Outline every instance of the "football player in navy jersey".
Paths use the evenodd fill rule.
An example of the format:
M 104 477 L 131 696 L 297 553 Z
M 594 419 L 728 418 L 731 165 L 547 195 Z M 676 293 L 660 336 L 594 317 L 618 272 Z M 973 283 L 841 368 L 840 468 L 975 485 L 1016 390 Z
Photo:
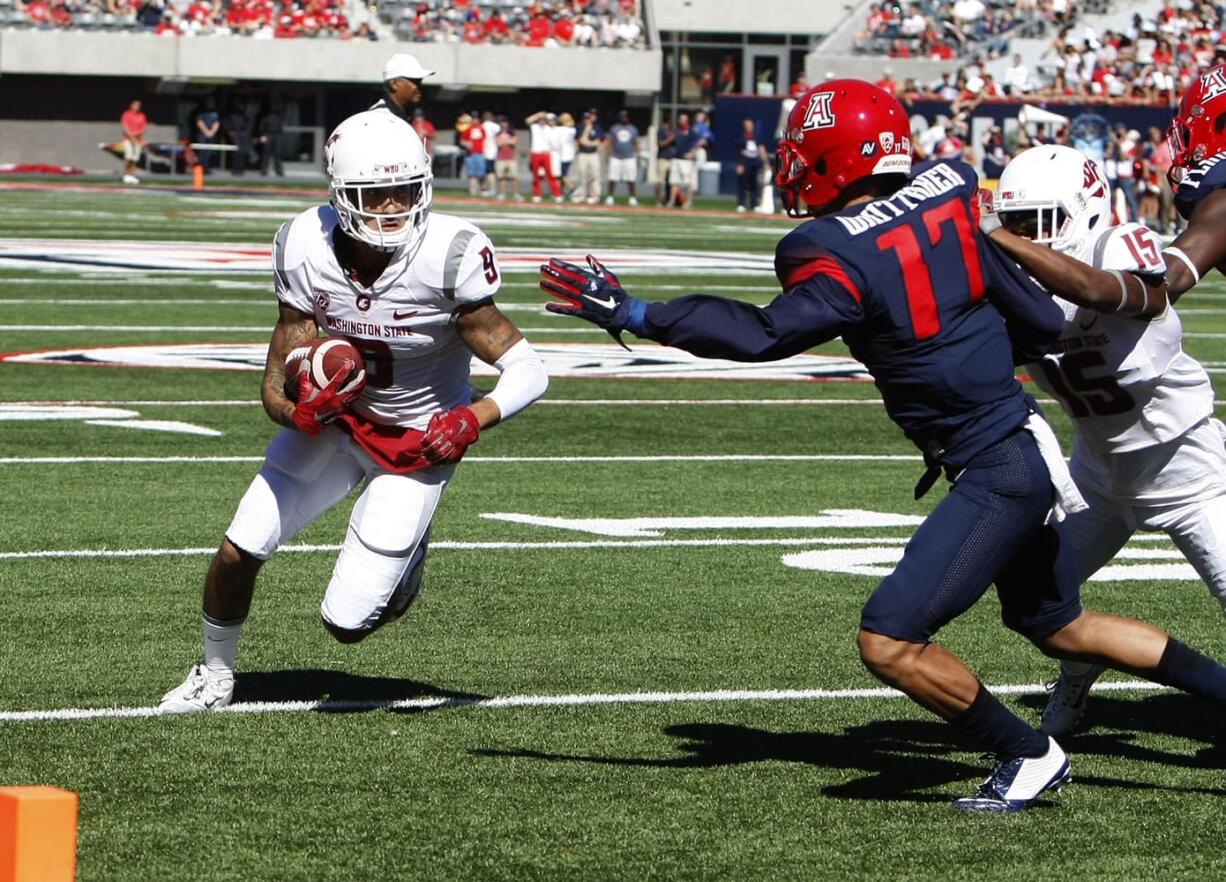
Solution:
M 590 320 L 617 335 L 624 330 L 698 355 L 752 361 L 783 359 L 839 336 L 872 373 L 889 414 L 923 453 L 928 468 L 915 491 L 921 496 L 944 471 L 952 486 L 911 539 L 897 568 L 873 593 L 863 610 L 858 637 L 861 658 L 871 672 L 991 749 L 999 761 L 975 795 L 954 803 L 967 811 L 1009 812 L 1027 808 L 1069 779 L 1068 759 L 1059 745 L 1007 710 L 957 657 L 931 640 L 942 626 L 967 610 L 995 582 L 1005 624 L 1053 656 L 1090 660 L 1213 698 L 1226 699 L 1226 669 L 1148 625 L 1082 609 L 1075 565 L 1059 524 L 1063 513 L 1083 506 L 1049 426 L 1014 377 L 1014 365 L 1040 356 L 1063 328 L 1063 313 L 1041 288 L 978 231 L 977 175 L 962 161 L 936 161 L 911 169 L 908 116 L 893 95 L 860 80 L 832 80 L 810 90 L 795 104 L 778 149 L 776 186 L 790 214 L 814 218 L 785 236 L 776 249 L 775 270 L 784 292 L 765 308 L 699 293 L 656 304 L 633 299 L 594 257 L 586 269 L 556 259 L 542 267 L 542 288 L 565 302 L 548 304 L 549 310 Z
M 1187 228 L 1165 250 L 1169 299 L 1174 302 L 1214 268 L 1226 272 L 1226 188 L 1226 65 L 1217 65 L 1199 75 L 1185 92 L 1167 133 L 1172 162 L 1168 176 L 1175 195 L 1176 209 L 1188 223 Z

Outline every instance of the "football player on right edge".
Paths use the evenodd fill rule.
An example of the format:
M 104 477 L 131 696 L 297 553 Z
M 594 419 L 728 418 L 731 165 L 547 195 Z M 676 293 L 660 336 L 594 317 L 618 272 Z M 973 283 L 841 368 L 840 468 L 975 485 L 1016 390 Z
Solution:
M 1166 256 L 1168 296 L 1172 303 L 1214 268 L 1226 273 L 1226 126 L 1226 65 L 1218 65 L 1199 75 L 1184 94 L 1167 133 L 1172 162 L 1168 175 L 1174 193 L 1176 208 L 1189 225 L 1163 252 Z
M 1181 321 L 1160 290 L 1165 268 L 1156 234 L 1136 223 L 1111 226 L 1108 188 L 1095 162 L 1071 147 L 1054 145 L 1031 148 L 1016 156 L 1003 171 L 995 198 L 996 218 L 1005 230 L 990 237 L 1040 279 L 1070 293 L 1055 300 L 1065 314 L 1065 328 L 1051 350 L 1030 368 L 1036 382 L 1059 401 L 1077 430 L 1069 471 L 1089 507 L 1069 515 L 1066 526 L 1083 582 L 1112 559 L 1136 530 L 1165 531 L 1224 606 L 1226 600 L 1226 534 L 1220 538 L 1215 524 L 1226 523 L 1226 447 L 1222 424 L 1213 417 L 1214 391 L 1206 370 L 1181 349 Z M 1058 737 L 1070 733 L 1082 717 L 1090 688 L 1104 668 L 1087 662 L 1066 661 L 1042 717 L 1041 732 Z M 1008 232 L 1081 262 L 1085 277 L 1072 286 Z M 1128 310 L 1120 295 L 1128 273 L 1153 280 L 1139 310 Z M 1141 286 L 1129 279 L 1135 295 Z

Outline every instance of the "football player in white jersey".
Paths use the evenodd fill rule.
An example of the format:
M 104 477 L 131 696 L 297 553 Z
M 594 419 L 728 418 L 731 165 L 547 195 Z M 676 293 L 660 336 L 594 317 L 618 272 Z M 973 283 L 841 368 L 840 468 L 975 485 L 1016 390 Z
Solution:
M 1226 528 L 1214 524 L 1226 524 L 1226 452 L 1222 424 L 1213 418 L 1214 391 L 1204 368 L 1181 349 L 1182 323 L 1162 288 L 1165 269 L 1160 239 L 1148 229 L 1133 222 L 1111 227 L 1107 186 L 1094 162 L 1073 148 L 1055 145 L 1028 149 L 1011 161 L 1002 174 L 994 201 L 996 220 L 1005 230 L 991 236 L 1043 282 L 1066 295 L 1055 299 L 1067 315 L 1064 333 L 1042 361 L 1031 366 L 1035 381 L 1059 401 L 1077 429 L 1070 471 L 1089 508 L 1070 515 L 1065 523 L 1085 580 L 1113 558 L 1135 530 L 1167 532 L 1219 601 L 1226 607 Z M 1043 715 L 1043 733 L 1065 735 L 1080 721 L 1089 689 L 1102 668 L 1067 661 Z M 1078 260 L 1057 265 L 1052 253 Z
M 460 218 L 431 212 L 432 174 L 421 141 L 408 123 L 384 111 L 366 111 L 343 121 L 325 142 L 325 162 L 330 181 L 330 203 L 299 214 L 278 230 L 273 249 L 274 280 L 280 313 L 272 334 L 262 387 L 262 401 L 270 418 L 284 427 L 269 444 L 263 466 L 247 490 L 211 564 L 204 585 L 204 658 L 160 703 L 163 713 L 190 713 L 225 707 L 233 697 L 237 646 L 260 567 L 283 543 L 361 486 L 321 608 L 324 627 L 342 643 L 357 642 L 404 612 L 419 589 L 433 515 L 456 464 L 481 431 L 514 415 L 544 394 L 548 380 L 540 357 L 492 301 L 502 279 L 492 243 L 477 227 Z M 351 372 L 347 363 L 324 388 L 314 388 L 307 373 L 299 376 L 296 402 L 285 396 L 286 358 L 322 333 L 346 337 L 363 356 L 366 384 L 340 384 Z M 491 393 L 475 401 L 468 380 L 472 355 L 499 368 L 500 378 Z

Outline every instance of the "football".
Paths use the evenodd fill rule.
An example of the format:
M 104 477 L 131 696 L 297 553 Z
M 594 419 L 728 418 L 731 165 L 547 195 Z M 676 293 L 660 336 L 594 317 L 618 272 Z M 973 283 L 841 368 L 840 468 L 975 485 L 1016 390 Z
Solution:
M 332 336 L 315 339 L 310 345 L 295 348 L 286 356 L 285 395 L 292 401 L 297 401 L 299 376 L 303 372 L 307 372 L 312 384 L 319 389 L 326 386 L 347 360 L 352 362 L 353 368 L 340 387 L 340 392 L 348 397 L 356 397 L 365 385 L 365 375 L 364 362 L 358 350 L 347 340 L 341 337 Z

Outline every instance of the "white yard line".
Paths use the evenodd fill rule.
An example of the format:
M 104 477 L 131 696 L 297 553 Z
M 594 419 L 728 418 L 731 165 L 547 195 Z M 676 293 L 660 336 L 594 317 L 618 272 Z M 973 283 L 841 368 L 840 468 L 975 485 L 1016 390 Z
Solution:
M 761 455 L 743 454 L 685 455 L 525 456 L 472 456 L 464 458 L 466 463 L 503 464 L 527 463 L 538 464 L 561 463 L 622 463 L 725 462 L 886 462 L 915 463 L 923 459 L 918 455 L 765 454 Z M 241 455 L 219 456 L 156 456 L 0 457 L 0 465 L 116 464 L 176 464 L 251 463 L 263 461 L 263 456 Z
M 892 699 L 905 697 L 901 692 L 885 687 L 847 689 L 719 690 L 680 692 L 642 692 L 541 695 L 514 695 L 488 698 L 426 697 L 395 700 L 339 700 L 240 702 L 213 713 L 283 713 L 367 711 L 380 709 L 403 710 L 550 708 L 587 706 L 768 701 L 822 701 Z M 0 711 L 0 722 L 80 721 L 94 719 L 158 717 L 157 707 L 72 708 L 46 710 Z M 1129 680 L 1096 683 L 1091 689 L 1095 692 L 1165 691 L 1166 687 L 1143 681 Z M 997 695 L 1042 695 L 1046 686 L 1037 683 L 992 685 L 988 688 Z
M 805 398 L 755 399 L 661 399 L 649 398 L 627 399 L 557 399 L 547 398 L 536 402 L 534 406 L 735 406 L 877 405 L 882 403 L 880 398 L 850 399 L 835 398 L 829 399 Z M 261 400 L 253 399 L 228 399 L 158 400 L 143 399 L 139 400 L 75 400 L 53 401 L 0 401 L 0 408 L 33 405 L 92 406 L 262 406 Z M 1054 403 L 1046 399 L 1040 399 L 1040 403 Z

